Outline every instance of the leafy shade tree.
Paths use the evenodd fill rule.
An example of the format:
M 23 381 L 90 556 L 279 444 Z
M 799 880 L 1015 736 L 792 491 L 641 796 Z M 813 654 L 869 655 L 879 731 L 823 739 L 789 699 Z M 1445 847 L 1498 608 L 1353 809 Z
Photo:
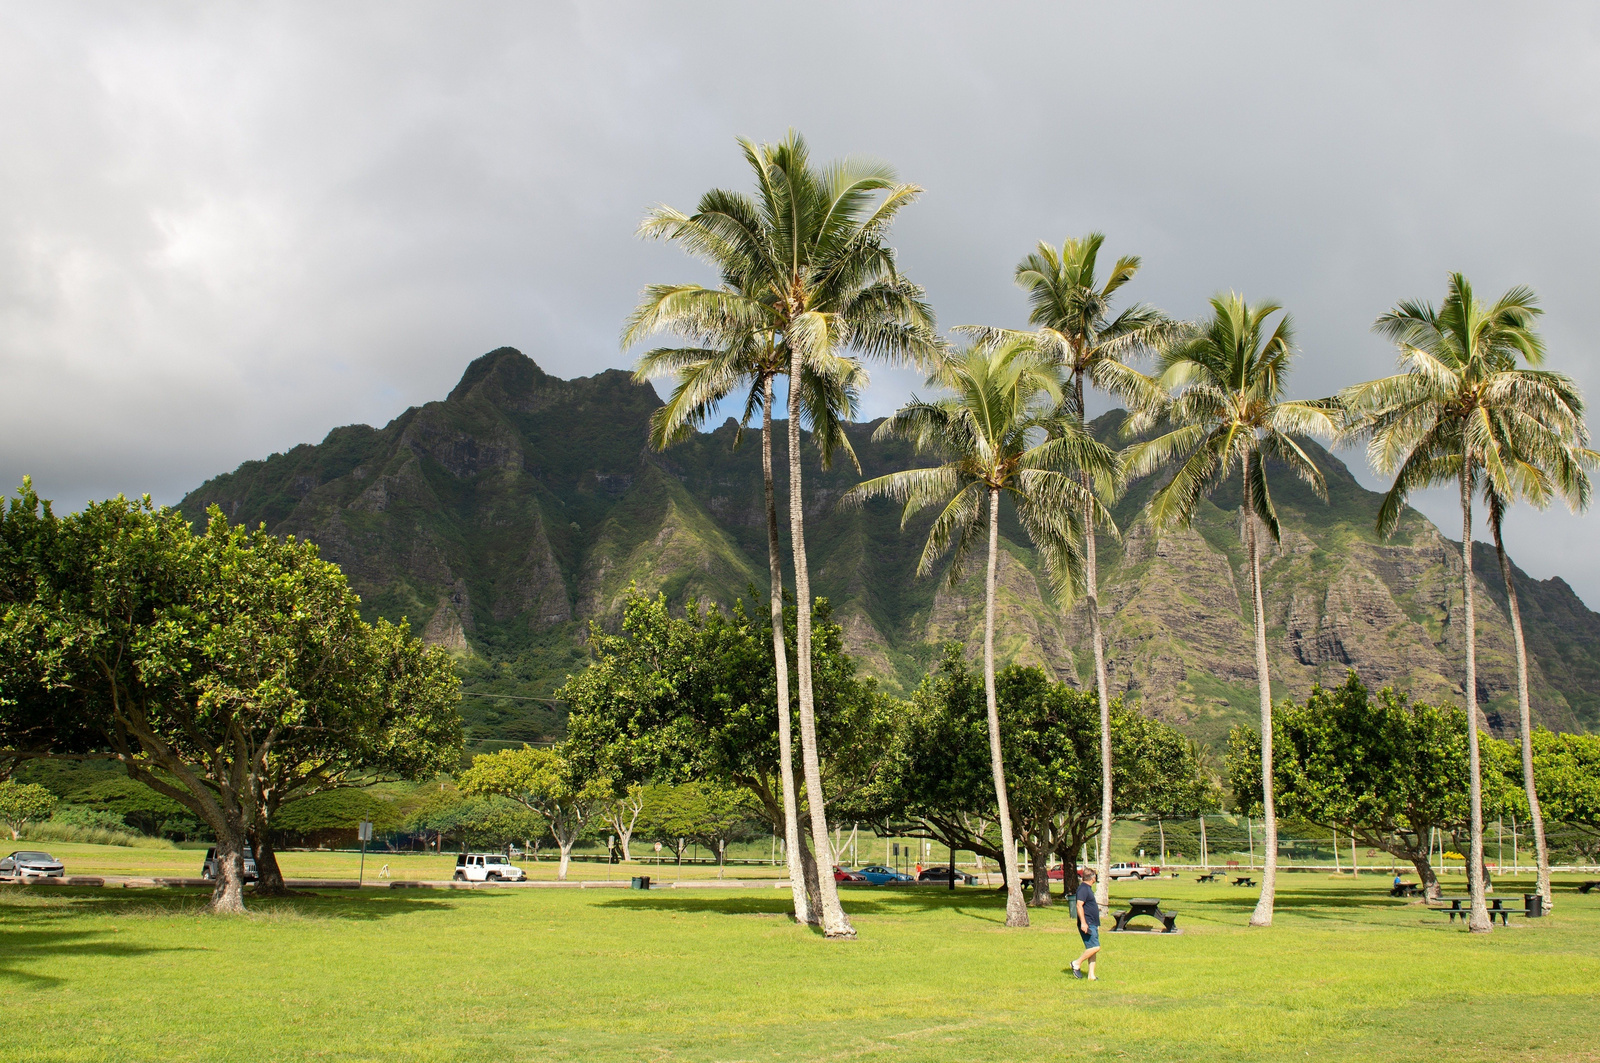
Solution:
M 1544 345 L 1532 326 L 1540 312 L 1530 288 L 1513 288 L 1491 306 L 1478 302 L 1466 277 L 1452 273 L 1443 305 L 1404 301 L 1378 319 L 1373 328 L 1397 344 L 1402 373 L 1353 386 L 1341 394 L 1357 431 L 1369 437 L 1368 456 L 1375 468 L 1396 478 L 1379 509 L 1378 532 L 1392 534 L 1413 491 L 1453 482 L 1458 489 L 1462 514 L 1463 620 L 1466 646 L 1464 697 L 1469 721 L 1469 763 L 1471 816 L 1469 864 L 1476 871 L 1483 867 L 1482 769 L 1479 755 L 1474 582 L 1472 555 L 1472 498 L 1481 480 L 1502 502 L 1534 487 L 1529 477 L 1541 468 L 1541 457 L 1582 436 L 1582 402 L 1573 383 L 1564 376 L 1518 365 L 1537 366 L 1543 362 Z M 1472 909 L 1468 924 L 1475 933 L 1491 931 L 1480 873 L 1469 874 Z
M 323 731 L 332 722 L 357 735 L 395 694 L 388 684 L 386 651 L 397 643 L 437 680 L 424 686 L 428 699 L 404 704 L 406 715 L 433 723 L 423 732 L 404 722 L 387 732 L 401 741 L 425 732 L 458 749 L 457 690 L 445 654 L 424 650 L 403 631 L 369 626 L 358 616 L 359 603 L 336 566 L 320 560 L 315 545 L 230 526 L 214 507 L 204 534 L 195 534 L 180 514 L 118 497 L 59 519 L 25 485 L 0 527 L 0 586 L 5 587 L 4 624 L 0 628 L 0 742 L 33 755 L 113 757 L 131 777 L 192 811 L 215 835 L 222 870 L 210 906 L 221 913 L 243 911 L 243 846 L 261 811 L 263 795 L 283 759 L 325 748 Z
M 354 838 L 362 821 L 372 821 L 376 832 L 386 832 L 399 824 L 394 804 L 375 797 L 360 789 L 351 787 L 318 792 L 285 804 L 273 819 L 271 828 L 274 832 L 303 844 L 325 844 Z
M 458 707 L 460 685 L 450 657 L 412 637 L 407 622 L 395 626 L 380 618 L 374 625 L 362 627 L 365 656 L 365 696 L 355 701 L 308 703 L 298 726 L 284 733 L 266 757 L 257 779 L 258 820 L 249 832 L 258 871 L 257 894 L 263 896 L 288 893 L 276 859 L 272 835 L 280 807 L 326 792 L 337 791 L 378 774 L 413 780 L 429 779 L 460 765 L 462 733 Z
M 0 823 L 4 823 L 9 830 L 13 841 L 19 839 L 22 831 L 31 823 L 49 820 L 59 801 L 52 792 L 42 785 L 6 780 L 0 783 Z
M 1314 687 L 1304 704 L 1285 701 L 1274 711 L 1275 785 L 1282 813 L 1329 830 L 1346 831 L 1366 845 L 1412 863 L 1430 900 L 1441 895 L 1436 874 L 1429 861 L 1434 830 L 1455 836 L 1470 823 L 1465 767 L 1468 758 L 1466 716 L 1454 707 L 1412 703 L 1387 687 L 1373 697 L 1352 670 L 1339 688 Z M 1259 733 L 1239 726 L 1230 734 L 1228 768 L 1235 797 L 1248 811 L 1259 808 L 1263 799 Z M 1494 803 L 1508 803 L 1515 784 L 1497 777 L 1489 795 Z M 1515 760 L 1507 744 L 1496 742 L 1498 759 L 1509 767 Z
M 1534 755 L 1537 790 L 1545 799 L 1545 810 L 1551 819 L 1600 839 L 1600 735 L 1582 735 L 1551 732 L 1541 728 L 1533 734 Z
M 545 819 L 549 833 L 559 849 L 558 881 L 566 881 L 571 851 L 576 842 L 593 828 L 611 795 L 595 781 L 576 777 L 567 758 L 558 750 L 525 746 L 477 756 L 460 778 L 461 792 L 467 795 L 506 797 Z
M 630 841 L 635 831 L 643 808 L 644 800 L 643 786 L 636 783 L 621 787 L 621 792 L 605 805 L 603 819 L 615 835 L 622 861 L 631 861 Z
M 1103 281 L 1097 276 L 1098 258 L 1105 236 L 1094 232 L 1080 239 L 1068 238 L 1059 249 L 1044 241 L 1016 267 L 1015 280 L 1029 294 L 1030 323 L 1038 327 L 1031 335 L 984 329 L 968 330 L 989 338 L 1024 338 L 1065 372 L 1071 382 L 1065 398 L 1065 412 L 1087 424 L 1084 379 L 1135 408 L 1148 403 L 1148 380 L 1125 364 L 1132 357 L 1171 341 L 1181 329 L 1162 312 L 1145 304 L 1136 304 L 1112 316 L 1114 295 L 1135 276 L 1142 262 L 1137 256 L 1119 257 Z M 1094 512 L 1087 505 L 1083 514 L 1083 591 L 1088 612 L 1101 724 L 1102 819 L 1109 821 L 1112 815 L 1111 719 L 1103 633 L 1100 624 Z M 1108 899 L 1110 852 L 1105 846 L 1100 853 L 1097 892 L 1102 907 Z M 1093 488 L 1086 470 L 1081 474 L 1086 491 Z
M 767 822 L 781 830 L 786 816 L 780 785 L 782 760 L 774 693 L 776 676 L 768 610 L 736 600 L 727 612 L 691 601 L 680 614 L 669 609 L 664 596 L 648 597 L 630 590 L 619 632 L 591 629 L 591 663 L 557 693 L 570 707 L 567 750 L 584 772 L 621 788 L 631 784 L 702 782 L 753 794 Z M 811 632 L 819 771 L 827 802 L 865 820 L 892 707 L 871 681 L 859 678 L 825 599 L 817 601 Z M 810 881 L 818 877 L 816 858 L 802 835 L 793 862 Z M 798 624 L 792 607 L 785 610 L 782 637 L 786 655 L 793 656 Z
M 997 672 L 996 685 L 1014 833 L 1028 850 L 1034 867 L 1033 905 L 1049 904 L 1047 865 L 1052 854 L 1061 859 L 1069 883 L 1081 849 L 1102 834 L 1098 707 L 1095 695 L 1049 679 L 1041 669 L 1014 665 Z M 995 819 L 995 803 L 987 751 L 987 699 L 982 677 L 969 669 L 959 644 L 947 648 L 938 669 L 923 681 L 900 720 L 887 769 L 886 806 L 894 817 L 920 823 L 923 833 L 947 846 L 1001 859 L 1003 853 L 983 828 Z M 1187 757 L 1188 745 L 1175 728 L 1112 701 L 1112 746 L 1118 770 L 1113 782 L 1121 814 L 1135 814 L 1165 802 L 1181 803 L 1180 793 L 1193 786 L 1195 772 Z
M 801 386 L 809 367 L 838 380 L 838 360 L 858 355 L 900 361 L 927 360 L 939 347 L 923 291 L 900 275 L 886 237 L 897 214 L 920 193 L 916 186 L 902 183 L 888 166 L 851 159 L 816 168 L 803 139 L 793 133 L 776 145 L 739 141 L 757 183 L 755 196 L 720 189 L 705 193 L 692 216 L 662 205 L 650 213 L 639 230 L 646 236 L 670 240 L 717 269 L 723 283 L 717 290 L 688 285 L 666 300 L 647 298 L 664 317 L 674 306 L 694 304 L 700 320 L 739 321 L 752 344 L 769 341 L 788 355 L 788 437 L 790 538 L 799 611 L 795 668 L 804 784 L 814 796 L 822 791 L 814 724 L 810 624 L 811 593 L 806 555 L 800 433 L 806 387 Z M 830 937 L 854 936 L 830 876 L 819 882 L 824 932 Z M 829 827 L 821 797 L 809 801 L 813 846 L 826 853 Z M 636 318 L 635 328 L 654 328 L 654 321 Z
M 693 285 L 659 285 L 648 288 L 622 337 L 625 348 L 650 333 L 669 329 L 699 346 L 653 349 L 641 357 L 635 369 L 636 380 L 671 375 L 678 379 L 671 397 L 651 418 L 651 445 L 662 450 L 704 424 L 727 398 L 747 389 L 738 440 L 754 411 L 760 409 L 763 479 L 769 562 L 772 651 L 775 664 L 779 755 L 786 857 L 802 852 L 798 795 L 793 770 L 789 664 L 782 643 L 783 575 L 773 467 L 774 380 L 790 372 L 790 356 L 773 330 L 770 315 L 749 316 L 751 302 L 760 304 L 762 275 L 749 276 L 724 269 L 720 290 Z M 841 422 L 853 416 L 867 376 L 858 363 L 831 354 L 803 367 L 801 398 L 825 469 L 839 447 L 851 450 Z M 794 865 L 790 877 L 795 919 L 816 926 L 822 922 L 815 868 Z M 755 291 L 743 290 L 749 280 L 759 284 Z
M 1060 592 L 1067 594 L 1079 572 L 1079 513 L 1089 512 L 1114 530 L 1104 504 L 1077 476 L 1081 472 L 1108 488 L 1115 478 L 1115 456 L 1087 433 L 1077 419 L 1048 416 L 1061 398 L 1056 370 L 1023 340 L 1005 339 L 995 343 L 981 342 L 948 360 L 929 381 L 950 394 L 934 402 L 914 399 L 879 426 L 874 438 L 909 438 L 919 452 L 937 452 L 947 459 L 938 467 L 898 472 L 864 482 L 843 496 L 842 502 L 853 505 L 878 495 L 904 503 L 902 527 L 923 510 L 939 506 L 918 564 L 918 575 L 929 574 L 943 554 L 954 552 L 948 575 L 952 584 L 959 580 L 968 551 L 987 534 L 987 552 L 983 657 L 992 771 L 1008 887 L 1007 926 L 1027 926 L 1028 918 L 1017 871 L 995 683 L 994 622 L 1001 498 L 1009 495 L 1026 532 L 1040 550 Z
M 1188 526 L 1200 502 L 1239 471 L 1242 483 L 1243 533 L 1248 556 L 1261 727 L 1266 737 L 1261 749 L 1266 787 L 1262 803 L 1266 853 L 1261 893 L 1249 924 L 1272 925 L 1277 865 L 1276 814 L 1272 786 L 1271 693 L 1261 575 L 1261 532 L 1279 541 L 1279 523 L 1267 482 L 1268 459 L 1282 463 L 1325 498 L 1323 475 L 1294 437 L 1309 434 L 1334 436 L 1339 428 L 1334 401 L 1289 402 L 1282 398 L 1292 352 L 1292 324 L 1286 313 L 1269 333 L 1268 320 L 1282 308 L 1272 304 L 1250 305 L 1237 293 L 1211 299 L 1212 316 L 1188 337 L 1161 349 L 1156 386 L 1163 397 L 1136 412 L 1128 428 L 1140 433 L 1165 420 L 1165 433 L 1130 446 L 1123 454 L 1126 474 L 1136 478 L 1171 468 L 1171 476 L 1148 503 L 1148 516 L 1157 530 Z
M 651 786 L 645 806 L 644 830 L 647 834 L 673 847 L 681 858 L 683 844 L 689 840 L 703 845 L 719 858 L 719 878 L 727 844 L 747 835 L 749 823 L 761 816 L 762 811 L 748 790 L 726 787 L 713 782 L 689 782 L 684 784 Z

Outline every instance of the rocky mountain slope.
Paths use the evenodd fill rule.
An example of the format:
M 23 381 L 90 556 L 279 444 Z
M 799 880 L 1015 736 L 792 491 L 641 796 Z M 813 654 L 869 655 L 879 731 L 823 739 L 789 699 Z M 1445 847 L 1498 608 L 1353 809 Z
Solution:
M 447 399 L 408 410 L 382 429 L 354 425 L 208 481 L 180 503 L 193 520 L 214 503 L 230 518 L 309 538 L 345 569 L 371 614 L 408 618 L 429 640 L 459 652 L 469 688 L 513 697 L 468 699 L 473 740 L 520 740 L 559 732 L 560 707 L 540 700 L 581 664 L 588 621 L 614 621 L 628 585 L 724 602 L 766 582 L 759 448 L 753 433 L 735 450 L 733 422 L 658 455 L 644 445 L 656 393 L 616 370 L 572 381 L 552 378 L 516 350 L 501 348 L 474 361 Z M 1408 513 L 1394 539 L 1381 543 L 1371 531 L 1379 497 L 1361 487 L 1337 458 L 1318 450 L 1330 486 L 1327 504 L 1285 476 L 1274 484 L 1285 534 L 1264 569 L 1276 695 L 1301 695 L 1316 681 L 1337 682 L 1351 666 L 1374 685 L 1393 684 L 1427 700 L 1460 697 L 1461 643 L 1458 548 L 1417 512 Z M 1141 485 L 1116 506 L 1121 539 L 1103 539 L 1102 603 L 1113 683 L 1147 708 L 1213 740 L 1256 710 L 1236 485 L 1205 504 L 1192 530 L 1156 538 L 1137 518 L 1150 487 Z M 859 476 L 845 460 L 824 472 L 808 451 L 808 536 L 815 592 L 831 599 L 853 651 L 893 690 L 914 686 L 944 640 L 980 644 L 982 594 L 976 571 L 956 585 L 914 575 L 920 529 L 900 530 L 897 511 L 885 503 L 843 513 L 832 504 Z M 1600 727 L 1600 621 L 1560 579 L 1534 581 L 1517 573 L 1528 623 L 1536 713 L 1552 728 Z M 1084 607 L 1056 608 L 1026 538 L 1008 521 L 1000 574 L 999 647 L 1005 658 L 1039 664 L 1076 683 L 1090 680 Z M 1514 679 L 1509 628 L 1492 550 L 1479 544 L 1474 562 L 1486 603 L 1479 612 L 1480 691 L 1491 728 L 1514 727 Z M 903 445 L 872 443 L 870 424 L 849 429 L 866 476 L 907 467 L 915 458 Z M 1115 413 L 1095 425 L 1108 435 L 1118 426 Z

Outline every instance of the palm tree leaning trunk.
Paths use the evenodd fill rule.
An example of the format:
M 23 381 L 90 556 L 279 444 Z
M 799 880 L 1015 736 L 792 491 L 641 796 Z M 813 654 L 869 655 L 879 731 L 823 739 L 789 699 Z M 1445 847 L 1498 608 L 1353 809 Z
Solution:
M 1475 933 L 1492 929 L 1485 898 L 1481 760 L 1478 730 L 1474 577 L 1472 559 L 1472 479 L 1470 462 L 1462 461 L 1459 476 L 1459 487 L 1463 526 L 1462 546 L 1464 626 L 1466 632 L 1465 679 L 1464 691 L 1469 760 L 1469 805 L 1470 835 L 1467 871 L 1472 909 L 1468 925 Z
M 783 582 L 772 451 L 772 430 L 774 403 L 772 376 L 766 373 L 762 379 L 763 422 L 762 429 L 762 456 L 769 554 L 770 602 L 778 711 L 778 740 L 786 844 L 795 919 L 813 926 L 821 923 L 819 882 L 815 862 L 804 860 L 799 824 L 797 787 L 793 768 L 791 703 L 783 610 Z
M 995 790 L 1007 882 L 1007 926 L 1027 926 L 1029 921 L 1022 892 L 1002 752 L 1002 744 L 998 711 L 994 654 L 995 601 L 998 550 L 1000 490 L 995 486 L 988 489 L 989 512 L 984 625 L 984 675 L 987 718 L 992 774 Z M 1048 884 L 1048 870 L 1034 866 L 1035 880 L 1043 873 Z
M 1544 909 L 1548 912 L 1553 906 L 1551 897 L 1549 859 L 1543 819 L 1535 783 L 1532 744 L 1532 731 L 1526 648 L 1518 598 L 1511 564 L 1503 543 L 1502 526 L 1504 507 L 1495 503 L 1499 500 L 1491 494 L 1489 518 L 1501 576 L 1506 590 L 1509 617 L 1511 622 L 1517 670 L 1519 718 L 1524 788 L 1529 806 L 1529 815 L 1535 835 L 1537 867 L 1536 892 L 1542 897 Z
M 1199 502 L 1240 469 L 1242 486 L 1242 532 L 1249 556 L 1255 663 L 1260 701 L 1266 849 L 1261 894 L 1250 921 L 1252 926 L 1271 926 L 1275 901 L 1277 853 L 1273 779 L 1271 690 L 1261 573 L 1261 531 L 1279 540 L 1279 524 L 1265 475 L 1268 456 L 1288 466 L 1321 497 L 1326 498 L 1325 479 L 1294 437 L 1315 434 L 1331 437 L 1338 432 L 1335 400 L 1289 402 L 1281 398 L 1292 353 L 1292 327 L 1286 313 L 1269 336 L 1265 331 L 1266 320 L 1281 308 L 1271 304 L 1251 305 L 1236 293 L 1212 298 L 1212 317 L 1186 338 L 1159 352 L 1161 374 L 1150 390 L 1167 397 L 1135 412 L 1127 429 L 1139 433 L 1165 420 L 1169 430 L 1158 437 L 1131 445 L 1124 453 L 1124 474 L 1131 477 L 1150 475 L 1176 460 L 1178 466 L 1166 484 L 1156 491 L 1147 507 L 1152 525 L 1158 529 L 1189 526 Z
M 1263 864 L 1261 893 L 1250 920 L 1251 926 L 1270 926 L 1273 918 L 1278 859 L 1277 830 L 1273 772 L 1274 758 L 1272 705 L 1260 560 L 1260 522 L 1256 509 L 1253 475 L 1259 462 L 1259 452 L 1253 452 L 1245 465 L 1243 500 L 1245 535 L 1250 568 L 1255 664 L 1257 672 L 1261 736 L 1263 810 L 1265 855 Z
M 1133 407 L 1149 397 L 1140 390 L 1145 379 L 1124 364 L 1128 356 L 1143 353 L 1181 333 L 1182 328 L 1154 307 L 1137 303 L 1111 318 L 1113 295 L 1136 275 L 1142 263 L 1138 256 L 1119 257 L 1102 284 L 1095 274 L 1105 235 L 1096 231 L 1081 238 L 1068 238 L 1059 249 L 1044 241 L 1015 268 L 1014 279 L 1029 295 L 1030 323 L 1039 326 L 1030 341 L 1072 377 L 1072 414 L 1084 425 L 1088 420 L 1084 397 L 1084 376 Z M 1089 617 L 1101 724 L 1102 844 L 1099 849 L 1096 896 L 1103 909 L 1108 903 L 1111 853 L 1109 842 L 1115 804 L 1106 654 L 1098 603 L 1096 527 L 1086 507 L 1084 515 L 1084 590 Z M 1092 497 L 1092 487 L 1086 472 L 1081 481 L 1087 497 Z
M 897 472 L 862 483 L 842 497 L 841 504 L 855 505 L 884 494 L 903 502 L 902 528 L 922 509 L 939 507 L 918 562 L 918 575 L 930 574 L 941 556 L 954 551 L 947 576 L 952 586 L 959 581 L 966 554 L 987 536 L 984 618 L 984 674 L 991 761 L 1007 890 L 1007 927 L 1028 926 L 1028 916 L 1021 886 L 1005 771 L 994 669 L 994 635 L 1001 495 L 1010 495 L 1023 528 L 1043 556 L 1058 595 L 1067 599 L 1082 577 L 1078 517 L 1085 510 L 1080 470 L 1091 471 L 1091 481 L 1104 486 L 1113 482 L 1116 462 L 1110 450 L 1092 439 L 1076 418 L 1062 413 L 1060 368 L 1036 349 L 1028 335 L 993 333 L 994 338 L 951 357 L 928 382 L 953 393 L 937 402 L 914 399 L 879 426 L 874 438 L 910 438 L 918 452 L 940 451 L 946 460 L 938 467 Z M 1091 497 L 1090 517 L 1115 531 L 1102 504 Z

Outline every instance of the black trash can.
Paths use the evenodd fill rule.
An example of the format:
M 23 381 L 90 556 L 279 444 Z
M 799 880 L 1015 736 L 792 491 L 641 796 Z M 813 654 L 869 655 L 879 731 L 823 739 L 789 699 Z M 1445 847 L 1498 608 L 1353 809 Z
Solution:
M 650 887 L 650 876 L 636 876 L 631 879 L 630 888 L 642 890 L 648 890 Z
M 1525 908 L 1527 918 L 1539 918 L 1544 915 L 1543 906 L 1543 896 L 1537 893 L 1524 894 Z

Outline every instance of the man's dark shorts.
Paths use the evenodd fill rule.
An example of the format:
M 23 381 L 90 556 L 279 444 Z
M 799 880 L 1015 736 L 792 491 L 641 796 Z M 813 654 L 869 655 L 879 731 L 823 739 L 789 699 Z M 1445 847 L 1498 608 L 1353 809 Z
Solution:
M 1099 925 L 1093 925 L 1086 931 L 1080 929 L 1080 936 L 1085 948 L 1096 948 L 1100 947 L 1099 933 Z

